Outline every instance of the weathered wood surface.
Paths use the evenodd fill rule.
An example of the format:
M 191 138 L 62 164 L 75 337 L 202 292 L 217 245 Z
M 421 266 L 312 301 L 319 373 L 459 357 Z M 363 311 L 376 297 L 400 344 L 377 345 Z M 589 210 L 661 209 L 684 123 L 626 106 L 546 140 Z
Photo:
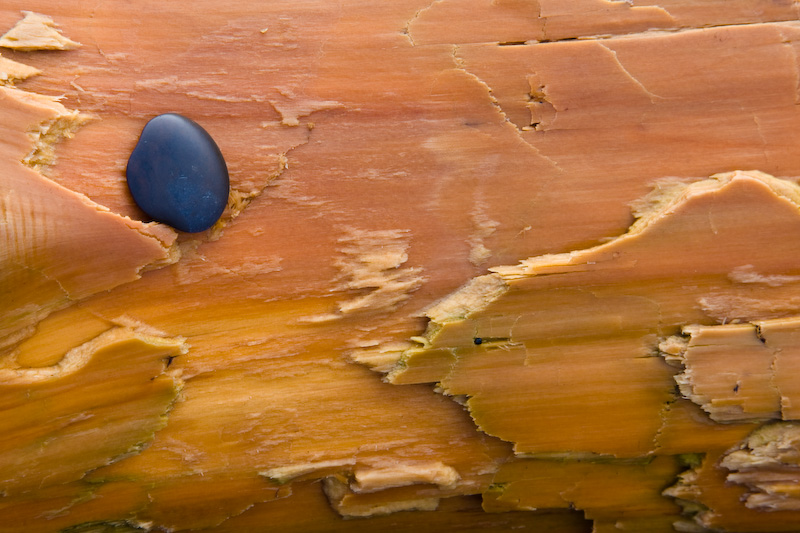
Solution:
M 0 8 L 0 31 L 12 30 L 26 11 L 43 14 L 1 40 L 0 130 L 0 396 L 1 402 L 0 531 L 207 530 L 211 531 L 500 530 L 522 527 L 537 531 L 795 531 L 800 480 L 796 473 L 798 381 L 793 378 L 794 322 L 800 314 L 800 216 L 799 11 L 795 3 L 760 0 L 656 1 L 559 0 L 80 2 L 6 0 Z M 233 189 L 228 209 L 217 227 L 201 234 L 182 234 L 145 219 L 125 188 L 124 165 L 146 120 L 163 112 L 180 112 L 205 126 L 227 157 Z

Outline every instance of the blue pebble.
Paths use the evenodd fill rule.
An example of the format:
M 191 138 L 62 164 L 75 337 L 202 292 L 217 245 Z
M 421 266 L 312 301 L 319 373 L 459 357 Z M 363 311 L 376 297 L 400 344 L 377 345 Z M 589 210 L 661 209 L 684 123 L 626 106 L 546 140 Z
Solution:
M 128 186 L 137 205 L 152 218 L 185 232 L 201 232 L 213 226 L 225 209 L 229 193 L 229 177 L 225 161 L 216 143 L 202 127 L 190 119 L 174 113 L 158 115 L 146 124 L 128 161 L 126 170 Z

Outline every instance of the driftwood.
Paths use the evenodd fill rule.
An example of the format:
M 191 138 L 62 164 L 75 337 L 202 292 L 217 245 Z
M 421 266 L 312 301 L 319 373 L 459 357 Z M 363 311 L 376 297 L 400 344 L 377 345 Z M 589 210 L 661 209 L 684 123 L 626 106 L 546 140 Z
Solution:
M 0 7 L 0 372 L 0 532 L 104 531 L 499 531 L 796 531 L 800 514 L 800 217 L 799 10 L 793 3 L 766 1 L 463 0 L 354 2 L 70 2 L 10 0 Z M 189 235 L 150 220 L 134 203 L 124 182 L 126 161 L 146 120 L 163 112 L 179 112 L 206 127 L 227 158 L 232 188 L 226 212 L 211 230 Z

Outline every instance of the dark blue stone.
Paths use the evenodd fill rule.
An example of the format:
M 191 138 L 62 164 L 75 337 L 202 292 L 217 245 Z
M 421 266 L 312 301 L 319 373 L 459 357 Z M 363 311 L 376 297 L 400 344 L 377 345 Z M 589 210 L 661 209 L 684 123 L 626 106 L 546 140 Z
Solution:
M 223 156 L 213 139 L 200 125 L 181 115 L 170 113 L 155 117 L 146 124 L 128 162 L 126 172 L 129 189 L 137 205 L 153 219 L 185 232 L 199 232 L 210 228 L 220 217 L 226 206 L 229 193 L 229 176 Z

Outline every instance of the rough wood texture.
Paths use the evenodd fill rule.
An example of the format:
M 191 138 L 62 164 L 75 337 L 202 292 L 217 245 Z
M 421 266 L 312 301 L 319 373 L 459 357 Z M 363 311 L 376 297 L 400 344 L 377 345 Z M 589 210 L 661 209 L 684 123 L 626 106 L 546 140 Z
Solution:
M 797 432 L 796 323 L 800 313 L 800 136 L 799 11 L 795 3 L 760 0 L 656 1 L 487 0 L 103 2 L 7 1 L 0 8 L 0 114 L 0 415 L 0 531 L 349 531 L 502 530 L 524 527 L 537 531 L 793 531 L 798 521 Z M 228 160 L 233 191 L 217 226 L 202 234 L 183 234 L 145 219 L 125 188 L 124 165 L 146 120 L 164 111 L 185 114 L 209 130 Z

